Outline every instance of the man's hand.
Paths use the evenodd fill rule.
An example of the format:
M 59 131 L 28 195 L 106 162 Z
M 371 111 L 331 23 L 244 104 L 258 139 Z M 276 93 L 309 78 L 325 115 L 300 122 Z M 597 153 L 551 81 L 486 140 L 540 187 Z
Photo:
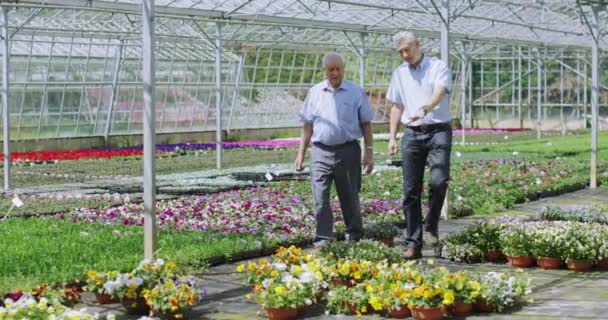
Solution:
M 364 165 L 364 174 L 366 175 L 370 174 L 373 170 L 374 166 L 373 154 L 373 150 L 367 149 L 366 147 L 366 150 L 364 154 L 363 167 Z
M 303 171 L 304 167 L 304 160 L 305 156 L 304 152 L 300 151 L 298 151 L 295 162 L 295 168 L 297 172 Z
M 389 140 L 388 147 L 388 151 L 390 155 L 396 155 L 398 151 L 398 144 L 395 138 L 390 138 Z
M 424 106 L 420 108 L 419 108 L 413 116 L 409 117 L 409 121 L 408 124 L 416 121 L 425 117 L 427 113 Z

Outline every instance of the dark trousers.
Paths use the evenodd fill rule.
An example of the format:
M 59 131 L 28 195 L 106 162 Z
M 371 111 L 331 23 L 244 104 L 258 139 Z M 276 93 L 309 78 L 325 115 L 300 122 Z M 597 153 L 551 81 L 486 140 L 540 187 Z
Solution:
M 423 231 L 429 231 L 437 236 L 438 224 L 448 185 L 450 165 L 450 158 L 452 138 L 452 130 L 449 124 L 438 124 L 430 127 L 414 128 L 407 127 L 402 138 L 402 165 L 404 188 L 404 195 L 403 208 L 407 226 L 406 247 L 422 248 Z M 423 226 L 421 204 L 421 200 L 425 167 L 427 160 L 430 168 L 430 186 L 429 201 L 430 211 Z
M 327 146 L 317 143 L 313 144 L 311 167 L 311 181 L 314 200 L 314 208 L 316 219 L 316 239 L 331 239 L 333 235 L 333 216 L 330 204 L 330 189 L 332 182 L 335 182 L 336 189 L 346 227 L 346 239 L 351 240 L 359 240 L 363 235 L 363 230 L 359 199 L 359 192 L 361 188 L 361 148 L 356 140 L 339 146 Z

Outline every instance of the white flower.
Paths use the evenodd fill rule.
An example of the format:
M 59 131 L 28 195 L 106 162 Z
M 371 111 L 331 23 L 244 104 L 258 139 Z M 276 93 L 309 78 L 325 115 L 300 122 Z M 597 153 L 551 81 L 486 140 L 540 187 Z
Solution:
M 455 154 L 457 157 L 461 157 L 462 155 L 462 153 L 457 151 L 456 150 Z
M 304 283 L 308 283 L 312 281 L 313 277 L 313 274 L 311 272 L 305 271 L 307 272 L 304 272 L 300 275 L 299 280 Z
M 275 263 L 274 266 L 277 270 L 281 271 L 285 271 L 287 269 L 287 265 L 282 263 Z
M 312 300 L 308 298 L 305 300 L 305 304 L 308 305 L 312 305 Z
M 515 156 L 516 156 L 520 153 L 517 151 L 515 151 L 512 153 L 514 157 Z
M 264 281 L 263 279 L 262 285 L 264 288 L 268 288 L 272 280 L 270 279 L 265 279 Z

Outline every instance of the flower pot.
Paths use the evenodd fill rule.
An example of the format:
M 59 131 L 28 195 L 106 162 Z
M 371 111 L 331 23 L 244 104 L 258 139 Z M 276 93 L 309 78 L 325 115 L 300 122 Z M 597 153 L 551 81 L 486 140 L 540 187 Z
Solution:
M 473 305 L 474 309 L 478 312 L 487 313 L 493 312 L 495 308 L 494 307 L 493 305 L 489 304 L 484 300 L 482 299 L 477 299 Z
M 500 262 L 505 260 L 505 257 L 503 253 L 499 250 L 491 250 L 487 252 L 484 255 L 485 260 L 489 262 L 494 263 Z
M 530 256 L 508 256 L 507 258 L 510 264 L 515 267 L 527 268 L 535 266 L 536 264 L 534 257 Z
M 152 311 L 152 315 L 155 317 L 159 318 L 162 320 L 180 320 L 187 319 L 189 310 L 186 310 L 182 312 L 162 312 L 158 310 L 154 309 Z
M 270 320 L 289 320 L 296 319 L 298 315 L 298 313 L 297 309 L 283 308 L 267 308 L 266 311 Z
M 332 283 L 336 286 L 345 286 L 349 288 L 354 287 L 354 285 L 352 281 L 348 280 L 344 280 L 337 278 L 332 278 Z
M 537 265 L 543 269 L 560 269 L 562 264 L 562 260 L 560 258 L 548 257 L 539 257 L 537 260 Z
M 461 301 L 455 301 L 454 305 L 452 305 L 449 309 L 450 313 L 456 316 L 460 316 L 460 317 L 464 316 L 468 316 L 472 314 L 473 310 L 473 305 L 472 303 L 468 303 Z
M 379 240 L 381 241 L 381 242 L 387 246 L 392 247 L 394 246 L 394 238 L 383 238 Z
M 143 297 L 139 296 L 135 299 L 123 297 L 121 300 L 121 303 L 126 310 L 128 314 L 141 315 L 149 315 L 150 311 L 150 308 L 146 301 Z
M 597 262 L 597 267 L 599 270 L 608 271 L 608 258 L 605 258 Z
M 413 307 L 412 310 L 413 317 L 418 320 L 439 320 L 443 318 L 443 308 L 441 307 Z
M 99 304 L 107 304 L 116 303 L 120 302 L 119 299 L 114 298 L 112 295 L 101 293 L 102 294 L 99 293 L 95 294 L 96 300 Z
M 404 305 L 399 308 L 400 309 L 390 310 L 387 313 L 387 317 L 401 319 L 406 318 L 411 316 L 411 312 L 407 305 Z
M 348 307 L 351 313 L 351 314 L 356 315 L 358 314 L 358 310 L 356 305 L 350 304 L 348 304 Z M 361 312 L 363 311 L 359 310 L 361 314 L 367 314 L 370 310 L 374 310 L 373 309 L 371 306 L 367 306 L 367 311 L 365 312 Z
M 592 264 L 590 261 L 586 260 L 568 260 L 567 263 L 568 268 L 572 271 L 579 272 L 583 272 L 588 271 L 592 268 Z

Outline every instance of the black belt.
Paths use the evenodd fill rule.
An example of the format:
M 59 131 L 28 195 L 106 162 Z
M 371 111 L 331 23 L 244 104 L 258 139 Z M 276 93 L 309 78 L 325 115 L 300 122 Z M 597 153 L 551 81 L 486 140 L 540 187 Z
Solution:
M 448 123 L 437 123 L 433 124 L 425 124 L 417 126 L 407 126 L 407 128 L 412 130 L 416 132 L 425 133 L 426 133 L 437 130 L 445 130 L 451 128 L 450 124 Z
M 327 145 L 320 142 L 313 142 L 313 146 L 314 145 L 321 148 L 334 150 L 338 149 L 352 145 L 358 145 L 358 140 L 352 140 L 341 144 L 331 145 Z

